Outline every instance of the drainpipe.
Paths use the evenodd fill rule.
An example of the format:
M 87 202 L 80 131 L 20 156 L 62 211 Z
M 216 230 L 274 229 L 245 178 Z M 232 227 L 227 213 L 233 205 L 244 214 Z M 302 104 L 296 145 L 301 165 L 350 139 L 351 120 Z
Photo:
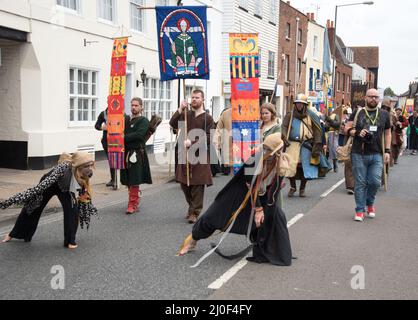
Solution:
M 298 93 L 298 42 L 299 28 L 299 24 L 300 18 L 298 17 L 296 17 L 296 35 L 295 39 L 296 45 L 295 64 L 295 82 L 294 80 L 295 86 L 295 98 Z

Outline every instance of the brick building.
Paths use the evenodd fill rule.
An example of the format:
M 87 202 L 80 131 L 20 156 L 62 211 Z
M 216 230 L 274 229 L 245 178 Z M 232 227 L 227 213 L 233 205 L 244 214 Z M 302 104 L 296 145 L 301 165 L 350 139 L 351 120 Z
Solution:
M 379 47 L 350 47 L 353 53 L 354 62 L 367 70 L 367 81 L 369 85 L 369 88 L 378 88 L 379 61 Z
M 306 93 L 306 67 L 303 61 L 307 45 L 308 17 L 304 14 L 291 6 L 290 2 L 281 1 L 279 13 L 279 74 L 279 84 L 283 89 L 282 95 L 283 97 L 283 112 L 289 111 L 295 97 L 299 92 Z
M 335 54 L 334 51 L 334 36 L 335 30 L 334 23 L 328 20 L 327 25 L 332 58 L 336 57 L 335 84 L 335 89 L 334 91 L 336 106 L 343 105 L 351 102 L 351 92 L 352 68 L 349 64 L 353 61 L 347 57 L 352 56 L 352 52 L 349 51 L 340 37 L 336 36 Z

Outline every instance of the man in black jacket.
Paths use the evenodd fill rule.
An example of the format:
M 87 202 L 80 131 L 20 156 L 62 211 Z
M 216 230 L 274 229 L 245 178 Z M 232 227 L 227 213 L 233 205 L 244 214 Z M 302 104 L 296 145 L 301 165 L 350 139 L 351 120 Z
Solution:
M 98 117 L 97 121 L 95 125 L 95 129 L 99 131 L 103 131 L 103 134 L 101 142 L 107 157 L 108 157 L 107 133 L 108 110 L 109 109 L 104 110 L 106 111 L 102 111 Z M 115 169 L 110 168 L 110 170 L 111 180 L 105 185 L 108 187 L 114 187 L 115 183 Z

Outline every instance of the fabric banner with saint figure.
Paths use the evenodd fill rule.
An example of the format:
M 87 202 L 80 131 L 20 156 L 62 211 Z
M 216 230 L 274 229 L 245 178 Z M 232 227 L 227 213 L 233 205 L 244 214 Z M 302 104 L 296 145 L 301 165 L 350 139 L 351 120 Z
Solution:
M 177 79 L 209 79 L 209 64 L 207 38 L 207 6 L 183 6 L 177 7 L 161 6 L 157 6 L 156 11 L 158 34 L 159 54 L 161 81 L 167 81 Z

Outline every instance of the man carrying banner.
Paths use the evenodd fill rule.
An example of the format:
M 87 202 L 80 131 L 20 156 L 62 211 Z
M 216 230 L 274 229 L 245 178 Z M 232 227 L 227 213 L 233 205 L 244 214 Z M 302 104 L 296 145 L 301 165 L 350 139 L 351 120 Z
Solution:
M 125 214 L 132 214 L 138 211 L 140 196 L 139 196 L 141 184 L 152 184 L 152 181 L 149 162 L 145 147 L 146 143 L 146 137 L 149 127 L 149 120 L 145 117 L 142 116 L 143 108 L 143 103 L 141 98 L 133 98 L 131 101 L 131 110 L 132 116 L 125 116 L 125 135 L 124 139 L 125 145 L 125 169 L 121 171 L 121 183 L 129 188 L 129 203 Z
M 180 183 L 187 202 L 189 207 L 186 217 L 191 224 L 196 222 L 203 208 L 204 188 L 213 184 L 209 158 L 210 129 L 214 127 L 214 122 L 211 116 L 204 110 L 204 92 L 200 90 L 194 90 L 192 96 L 191 111 L 188 111 L 188 105 L 187 101 L 183 101 L 180 107 L 173 116 L 170 121 L 170 126 L 176 130 L 181 129 L 179 140 L 178 168 L 176 174 L 176 181 Z M 187 113 L 187 137 L 184 136 L 185 131 L 185 116 Z M 185 153 L 188 152 L 188 159 L 186 160 Z M 187 161 L 191 162 L 187 165 Z

